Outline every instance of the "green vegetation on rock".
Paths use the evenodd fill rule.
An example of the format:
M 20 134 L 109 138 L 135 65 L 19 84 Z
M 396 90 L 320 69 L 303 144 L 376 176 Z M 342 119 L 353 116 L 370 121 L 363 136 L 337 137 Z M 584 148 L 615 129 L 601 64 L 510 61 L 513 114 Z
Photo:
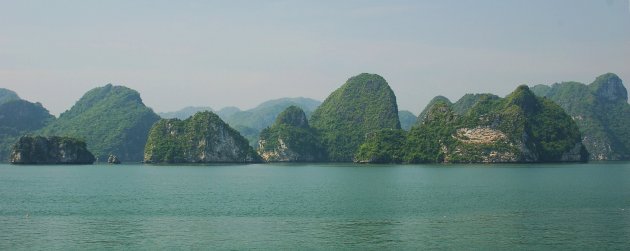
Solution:
M 13 91 L 4 88 L 0 88 L 0 105 L 1 105 L 7 102 L 16 100 L 20 100 L 19 96 Z
M 396 97 L 386 81 L 380 75 L 363 73 L 348 79 L 346 83 L 330 95 L 313 114 L 311 118 L 311 126 L 318 130 L 322 138 L 322 142 L 326 148 L 330 161 L 337 162 L 351 162 L 356 152 L 365 139 L 366 134 L 384 129 L 400 129 Z
M 583 136 L 583 142 L 590 154 L 590 160 L 630 160 L 630 106 L 628 102 L 628 93 L 621 80 L 616 74 L 607 73 L 596 78 L 594 82 L 588 85 L 576 82 L 557 83 L 550 86 L 544 85 L 533 86 L 532 91 L 537 95 L 548 98 L 562 107 L 576 122 Z
M 465 114 L 473 107 L 478 103 L 483 101 L 499 99 L 500 97 L 497 96 L 492 94 L 466 94 L 451 106 L 453 107 L 452 108 L 455 113 L 459 115 L 463 115 Z
M 258 151 L 263 160 L 270 162 L 301 162 L 326 161 L 326 152 L 321 143 L 314 129 L 309 126 L 307 118 L 303 110 L 296 106 L 289 106 L 286 110 L 279 114 L 274 125 L 263 130 L 260 134 L 259 146 Z
M 140 162 L 143 158 L 143 152 L 149 130 L 159 118 L 151 109 L 145 106 L 138 92 L 123 86 L 116 86 L 108 85 L 90 90 L 69 110 L 61 114 L 58 119 L 38 132 L 44 135 L 54 135 L 74 137 L 85 140 L 90 151 L 101 161 L 106 161 L 110 154 L 116 155 L 121 161 Z
M 364 142 L 360 147 L 355 157 L 354 161 L 360 163 L 399 163 L 403 162 L 405 152 L 403 147 L 406 142 L 406 131 L 399 129 L 385 129 L 369 133 L 368 133 Z
M 439 96 L 434 97 L 421 112 L 418 116 L 416 122 L 417 125 L 422 124 L 429 111 L 429 109 L 435 105 L 437 103 L 444 103 L 450 105 L 448 106 L 452 105 L 452 102 L 447 98 L 443 96 L 439 95 Z
M 300 98 L 284 98 L 267 101 L 252 109 L 244 111 L 237 111 L 233 109 L 223 109 L 218 114 L 224 121 L 237 130 L 245 137 L 246 137 L 252 146 L 257 147 L 257 144 L 260 132 L 273 124 L 279 114 L 287 108 L 291 106 L 300 107 L 308 117 L 320 104 L 320 102 L 312 99 L 299 97 Z
M 173 119 L 163 119 L 159 121 L 151 128 L 144 152 L 144 162 L 149 163 L 211 163 L 215 162 L 234 163 L 259 162 L 259 157 L 253 149 L 248 143 L 246 139 L 219 118 L 219 116 L 209 111 L 200 112 L 185 120 Z
M 21 136 L 12 148 L 10 160 L 11 164 L 91 164 L 95 161 L 95 157 L 87 150 L 85 142 L 74 138 L 66 137 L 58 137 L 54 136 L 49 138 L 38 136 Z
M 405 144 L 401 144 L 402 150 L 402 154 L 397 154 L 403 159 L 395 161 L 400 161 L 408 163 L 439 163 L 445 161 L 444 145 L 450 145 L 454 144 L 454 140 L 451 136 L 455 131 L 457 115 L 452 110 L 452 103 L 447 100 L 440 99 L 430 103 L 430 107 L 425 108 L 425 113 L 421 124 L 411 129 L 407 136 Z
M 226 113 L 227 117 L 222 117 L 224 121 L 232 126 L 240 125 L 259 130 L 261 130 L 272 125 L 278 115 L 288 107 L 291 106 L 296 106 L 301 108 L 308 115 L 319 106 L 320 102 L 312 99 L 304 98 L 284 98 L 280 99 L 272 100 L 263 103 L 254 108 L 249 110 Z
M 0 133 L 16 135 L 23 133 L 31 132 L 40 129 L 56 119 L 42 105 L 41 103 L 33 103 L 23 100 L 14 100 L 0 105 Z
M 254 108 L 243 111 L 236 107 L 228 107 L 215 111 L 208 107 L 187 107 L 175 112 L 160 113 L 161 118 L 177 118 L 182 120 L 187 118 L 200 111 L 212 111 L 233 128 L 240 132 L 249 142 L 252 147 L 257 147 L 260 132 L 273 124 L 277 116 L 285 109 L 290 106 L 296 106 L 301 108 L 306 113 L 307 117 L 322 103 L 319 101 L 307 98 L 299 97 L 297 98 L 284 98 L 266 101 Z
M 16 99 L 0 104 L 0 160 L 4 162 L 8 160 L 11 148 L 20 136 L 31 133 L 43 127 L 52 122 L 55 118 L 39 103 L 33 103 L 19 99 Z
M 306 115 L 302 109 L 296 106 L 289 106 L 282 112 L 278 115 L 276 119 L 274 124 L 277 125 L 282 124 L 291 126 L 296 127 L 305 128 L 309 128 L 308 121 Z
M 500 162 L 540 162 L 585 161 L 588 154 L 581 142 L 581 135 L 575 122 L 557 105 L 549 100 L 535 96 L 527 86 L 520 86 L 504 99 L 484 95 L 474 103 L 464 114 L 460 114 L 453 109 L 454 105 L 443 99 L 436 100 L 428 107 L 421 123 L 409 132 L 403 142 L 402 134 L 391 134 L 368 138 L 360 150 L 373 149 L 369 151 L 359 151 L 356 162 L 401 162 L 412 163 L 441 162 L 460 163 L 483 162 L 487 163 Z M 388 147 L 394 150 L 375 151 L 375 146 Z M 387 142 L 377 142 L 382 139 Z M 397 153 L 388 155 L 382 153 Z
M 482 101 L 499 99 L 499 97 L 495 95 L 491 94 L 466 94 L 461 98 L 457 102 L 453 103 L 447 98 L 443 96 L 438 96 L 434 97 L 420 114 L 417 119 L 416 125 L 420 125 L 424 120 L 428 111 L 428 110 L 432 108 L 434 104 L 438 103 L 443 103 L 448 105 L 452 111 L 457 115 L 464 115 L 473 107 L 478 103 Z

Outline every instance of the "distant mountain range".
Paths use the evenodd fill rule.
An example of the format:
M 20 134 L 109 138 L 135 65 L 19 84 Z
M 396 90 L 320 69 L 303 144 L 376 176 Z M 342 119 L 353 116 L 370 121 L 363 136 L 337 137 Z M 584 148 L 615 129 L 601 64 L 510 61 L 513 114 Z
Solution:
M 283 98 L 267 101 L 254 108 L 243 111 L 235 107 L 228 107 L 215 111 L 209 107 L 187 107 L 175 112 L 159 113 L 163 118 L 177 118 L 182 120 L 191 116 L 200 111 L 212 111 L 233 128 L 240 132 L 249 141 L 251 146 L 257 147 L 258 137 L 262 130 L 272 125 L 278 115 L 285 109 L 290 106 L 296 106 L 301 108 L 309 116 L 322 102 L 308 98 L 299 97 L 297 98 Z
M 409 131 L 414 124 L 416 124 L 417 120 L 417 116 L 412 113 L 412 112 L 404 110 L 399 110 L 398 114 L 401 126 L 403 130 Z
M 212 111 L 214 110 L 210 107 L 196 106 L 188 106 L 177 111 L 169 112 L 162 112 L 156 113 L 162 118 L 168 119 L 172 119 L 176 118 L 182 120 L 186 119 L 198 112 L 208 111 Z

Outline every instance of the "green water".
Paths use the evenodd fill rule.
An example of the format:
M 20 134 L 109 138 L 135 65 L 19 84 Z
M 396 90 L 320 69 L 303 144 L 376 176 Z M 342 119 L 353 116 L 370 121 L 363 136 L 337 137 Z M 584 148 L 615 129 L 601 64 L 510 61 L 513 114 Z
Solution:
M 277 249 L 517 249 L 536 250 L 559 249 L 583 250 L 604 249 L 627 249 L 630 245 L 630 162 L 553 165 L 466 165 L 368 166 L 320 164 L 298 165 L 272 165 L 156 166 L 135 165 L 53 166 L 20 166 L 0 165 L 0 250 L 28 249 L 63 249 Z

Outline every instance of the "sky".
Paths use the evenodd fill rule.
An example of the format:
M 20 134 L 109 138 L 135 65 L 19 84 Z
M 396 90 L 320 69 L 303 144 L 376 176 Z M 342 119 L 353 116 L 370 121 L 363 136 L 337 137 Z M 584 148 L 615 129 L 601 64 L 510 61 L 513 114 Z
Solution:
M 14 90 L 24 99 L 41 103 L 56 115 L 68 109 L 88 90 L 110 83 L 127 86 L 140 92 L 145 104 L 158 112 L 174 111 L 187 106 L 209 106 L 217 109 L 231 105 L 247 110 L 267 100 L 285 97 L 305 97 L 323 100 L 350 77 L 365 72 L 379 74 L 386 79 L 396 94 L 399 108 L 418 114 L 434 96 L 443 95 L 454 101 L 467 93 L 492 93 L 503 96 L 508 94 L 521 84 L 548 84 L 565 81 L 591 82 L 600 74 L 614 72 L 630 84 L 630 0 L 496 0 L 330 1 L 271 0 L 263 1 L 120 1 L 62 0 L 56 1 L 0 0 L 0 87 Z

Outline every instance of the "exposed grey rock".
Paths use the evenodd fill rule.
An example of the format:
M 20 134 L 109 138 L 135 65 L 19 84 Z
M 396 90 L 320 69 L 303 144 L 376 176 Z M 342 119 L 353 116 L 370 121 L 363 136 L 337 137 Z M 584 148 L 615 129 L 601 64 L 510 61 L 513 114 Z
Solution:
M 110 164 L 121 164 L 121 162 L 116 155 L 110 154 L 107 161 Z
M 608 73 L 600 76 L 590 85 L 594 90 L 598 98 L 607 100 L 615 102 L 619 101 L 628 102 L 628 94 L 626 89 L 623 84 L 621 79 L 616 75 L 612 73 Z

